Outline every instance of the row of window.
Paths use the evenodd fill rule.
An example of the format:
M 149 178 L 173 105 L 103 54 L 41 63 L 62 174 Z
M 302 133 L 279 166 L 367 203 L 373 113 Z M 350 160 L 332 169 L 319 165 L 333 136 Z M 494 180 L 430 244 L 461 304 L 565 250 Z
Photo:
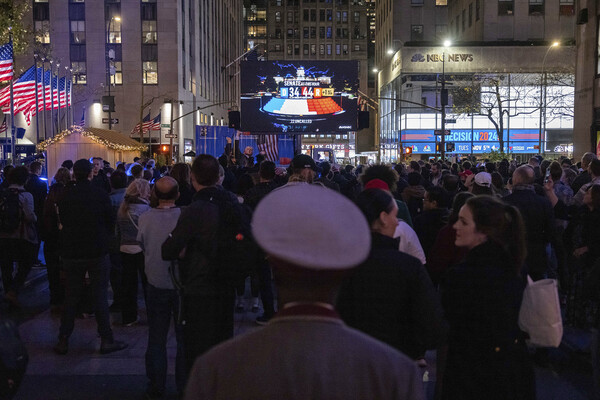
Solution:
M 317 9 L 303 9 L 303 22 L 317 22 Z M 334 13 L 332 9 L 319 9 L 319 22 L 332 22 Z M 339 23 L 348 23 L 350 13 L 347 11 L 335 11 L 335 21 Z M 299 11 L 287 11 L 287 23 L 299 23 Z M 355 11 L 351 14 L 355 23 L 360 23 L 361 12 Z M 281 22 L 282 18 L 282 11 L 275 11 L 275 22 Z
M 303 1 L 297 0 L 271 0 L 271 5 L 276 6 L 283 6 L 284 4 L 288 6 L 297 6 L 304 5 L 310 3 L 321 3 L 343 5 L 350 5 L 348 4 L 357 5 L 364 5 L 365 1 L 363 0 L 301 0 Z
M 498 15 L 505 16 L 509 16 L 514 15 L 514 0 L 498 0 Z M 529 15 L 544 15 L 545 11 L 545 0 L 529 0 L 529 5 L 528 9 Z M 559 15 L 564 16 L 569 16 L 574 15 L 574 0 L 559 0 Z M 465 12 L 463 9 L 463 19 Z M 464 20 L 463 25 L 464 27 Z
M 360 28 L 356 26 L 351 35 L 349 29 L 343 28 L 335 28 L 335 38 L 340 39 L 365 39 L 366 35 L 361 33 Z M 319 27 L 319 33 L 318 37 L 321 39 L 333 39 L 333 27 L 328 26 L 326 27 Z M 305 39 L 313 39 L 317 38 L 317 27 L 303 27 L 302 36 Z M 248 31 L 248 35 L 252 37 L 264 35 L 266 34 L 266 29 L 261 29 L 261 27 L 249 27 Z M 299 29 L 295 29 L 289 28 L 286 37 L 291 39 L 293 38 L 297 39 L 300 38 L 300 33 Z M 282 30 L 279 28 L 275 28 L 274 38 L 278 39 L 282 39 Z
M 303 44 L 302 46 L 299 44 L 287 44 L 287 55 L 294 55 L 299 56 L 301 49 L 303 55 L 317 55 L 317 44 Z M 320 44 L 318 47 L 320 55 L 332 55 L 333 48 L 335 48 L 335 55 L 349 55 L 349 44 Z M 275 44 L 272 49 L 273 52 L 282 52 L 282 44 Z M 354 52 L 361 51 L 361 45 L 354 45 Z

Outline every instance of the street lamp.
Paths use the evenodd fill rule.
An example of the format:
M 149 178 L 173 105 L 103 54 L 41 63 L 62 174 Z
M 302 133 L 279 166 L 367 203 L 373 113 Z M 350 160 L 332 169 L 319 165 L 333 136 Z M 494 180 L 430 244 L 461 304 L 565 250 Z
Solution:
M 440 93 L 441 115 L 441 128 L 442 132 L 440 144 L 441 150 L 440 152 L 442 163 L 445 159 L 445 133 L 446 107 L 448 103 L 448 93 L 445 87 L 445 63 L 446 49 L 450 47 L 452 43 L 450 40 L 445 40 L 443 43 L 442 70 L 441 95 Z
M 551 49 L 558 47 L 561 43 L 555 40 L 548 48 L 543 59 L 541 72 L 540 83 L 540 113 L 539 130 L 539 134 L 538 153 L 541 154 L 542 152 L 542 125 L 545 134 L 546 117 L 547 87 L 547 75 L 544 71 L 546 59 Z
M 109 48 L 110 39 L 109 35 L 110 31 L 113 21 L 121 22 L 121 18 L 118 16 L 112 16 L 107 24 L 106 33 L 106 41 L 105 45 L 106 51 L 106 82 L 108 89 L 108 96 L 109 100 L 108 111 L 108 118 L 109 130 L 113 129 L 112 128 L 112 111 L 114 106 L 114 102 L 111 97 L 111 62 L 115 57 L 114 50 Z

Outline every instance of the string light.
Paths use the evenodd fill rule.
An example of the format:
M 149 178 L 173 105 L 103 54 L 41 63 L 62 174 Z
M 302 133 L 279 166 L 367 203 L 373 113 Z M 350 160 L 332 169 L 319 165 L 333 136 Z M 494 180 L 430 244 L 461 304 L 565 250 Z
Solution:
M 143 145 L 126 145 L 112 142 L 100 137 L 89 131 L 79 126 L 75 125 L 69 129 L 65 130 L 50 138 L 38 144 L 36 149 L 39 151 L 45 151 L 50 146 L 60 141 L 71 134 L 76 133 L 88 138 L 97 143 L 111 149 L 121 151 L 143 151 L 147 149 L 147 146 Z M 125 139 L 129 138 L 123 137 Z

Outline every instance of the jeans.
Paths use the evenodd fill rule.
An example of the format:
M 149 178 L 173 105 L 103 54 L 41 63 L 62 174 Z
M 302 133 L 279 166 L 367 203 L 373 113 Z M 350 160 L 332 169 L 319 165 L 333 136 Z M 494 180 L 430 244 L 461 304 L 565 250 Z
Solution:
M 72 334 L 74 327 L 74 322 L 78 303 L 80 302 L 84 288 L 84 282 L 86 271 L 89 275 L 91 292 L 93 300 L 95 316 L 98 327 L 98 333 L 103 340 L 113 341 L 113 335 L 110 324 L 107 295 L 110 266 L 108 255 L 102 257 L 90 259 L 63 259 L 63 267 L 65 271 L 66 279 L 66 295 L 60 329 L 60 335 L 68 337 Z
M 33 265 L 34 259 L 38 257 L 34 252 L 37 245 L 22 239 L 8 239 L 4 238 L 0 240 L 0 268 L 2 275 L 2 280 L 5 294 L 10 291 L 18 292 L 23 285 Z M 14 261 L 18 263 L 17 271 L 15 275 L 13 265 Z
M 164 393 L 167 374 L 167 339 L 170 324 L 173 320 L 177 347 L 175 370 L 175 375 L 178 392 L 183 392 L 185 385 L 185 360 L 183 350 L 183 327 L 176 322 L 179 306 L 179 297 L 176 291 L 172 289 L 161 289 L 147 284 L 147 298 L 146 302 L 148 322 L 148 345 L 145 356 L 146 372 L 149 382 L 149 389 Z
M 147 281 L 144 270 L 144 253 L 142 252 L 134 254 L 130 254 L 121 252 L 122 270 L 122 304 L 122 320 L 124 324 L 135 321 L 137 318 L 138 304 L 137 306 L 138 288 L 138 274 L 140 275 L 144 292 L 144 297 L 146 300 L 146 289 Z

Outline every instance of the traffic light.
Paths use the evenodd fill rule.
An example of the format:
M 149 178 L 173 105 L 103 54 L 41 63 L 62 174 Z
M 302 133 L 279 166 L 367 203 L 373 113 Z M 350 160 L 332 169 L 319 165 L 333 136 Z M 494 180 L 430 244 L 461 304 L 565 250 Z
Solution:
M 405 148 L 405 154 L 409 155 L 412 154 L 413 150 L 412 146 L 409 146 Z
M 169 151 L 169 145 L 161 145 L 160 148 L 160 152 L 163 153 L 168 153 Z
M 436 143 L 436 153 L 439 153 L 440 151 L 440 143 Z
M 446 152 L 451 152 L 455 151 L 455 143 L 451 142 L 447 142 L 449 143 L 446 143 Z

